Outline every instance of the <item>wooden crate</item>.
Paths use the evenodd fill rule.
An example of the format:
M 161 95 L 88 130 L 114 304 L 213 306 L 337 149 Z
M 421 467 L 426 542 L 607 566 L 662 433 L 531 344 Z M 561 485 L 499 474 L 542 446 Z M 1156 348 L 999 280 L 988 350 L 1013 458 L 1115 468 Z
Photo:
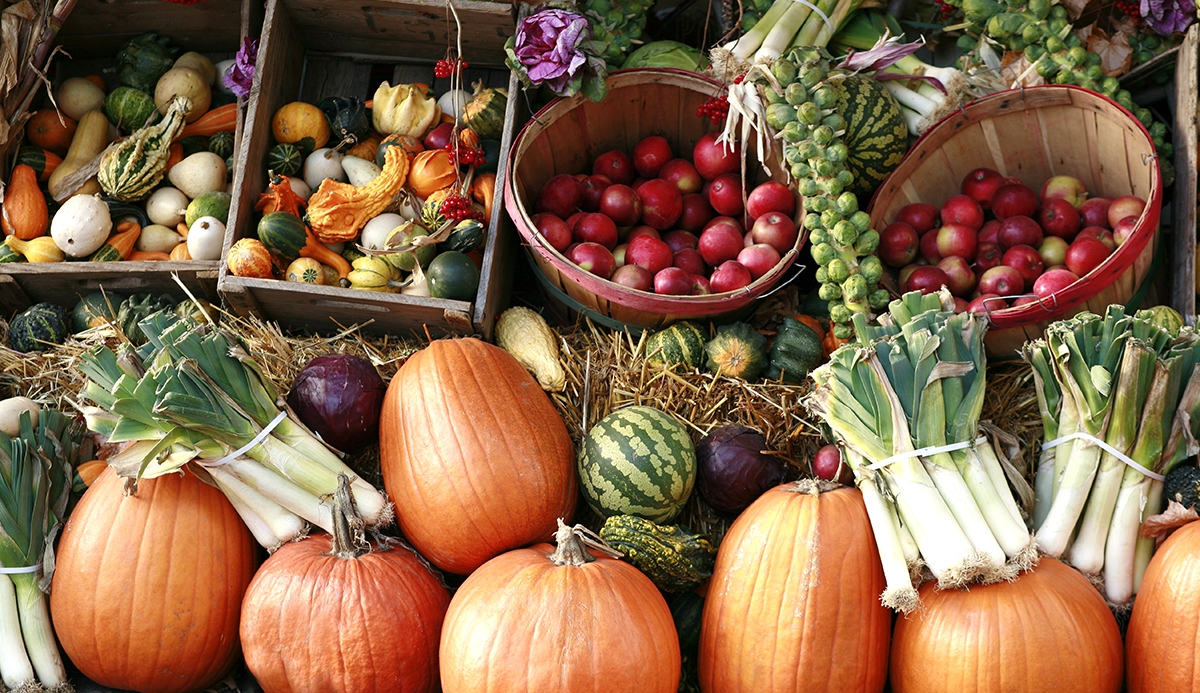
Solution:
M 268 186 L 265 158 L 272 145 L 271 119 L 278 108 L 297 99 L 312 102 L 327 96 L 354 96 L 370 99 L 379 83 L 379 71 L 387 72 L 392 84 L 422 82 L 432 85 L 436 94 L 444 91 L 444 80 L 433 80 L 433 60 L 443 58 L 452 33 L 446 34 L 445 5 L 439 2 L 383 2 L 372 0 L 357 4 L 348 16 L 335 20 L 328 11 L 330 0 L 268 0 L 260 48 L 260 64 L 276 67 L 257 73 L 239 151 L 240 169 L 235 175 L 235 190 L 224 250 L 242 237 L 254 237 L 259 215 L 254 209 L 256 199 Z M 497 174 L 496 194 L 484 249 L 479 289 L 473 301 L 459 301 L 233 276 L 222 264 L 218 291 L 227 305 L 238 314 L 253 314 L 297 330 L 328 332 L 356 325 L 369 334 L 481 334 L 490 338 L 495 316 L 510 291 L 514 233 L 502 210 L 503 179 L 519 97 L 509 100 Z M 464 85 L 481 79 L 489 86 L 505 86 L 517 96 L 515 77 L 500 63 L 502 54 L 493 40 L 513 32 L 511 5 L 465 1 L 454 3 L 463 24 L 463 58 L 471 65 L 464 72 Z M 340 45 L 335 38 L 367 16 L 370 25 Z
M 233 57 L 243 36 L 256 34 L 262 22 L 262 8 L 255 0 L 206 0 L 189 6 L 160 0 L 79 0 L 58 34 L 57 44 L 66 53 L 57 55 L 52 62 L 55 84 L 75 75 L 100 74 L 113 88 L 117 82 L 112 71 L 114 55 L 126 41 L 150 30 L 169 37 L 183 52 L 196 50 L 217 61 Z M 49 301 L 72 307 L 79 297 L 102 288 L 123 293 L 169 293 L 180 299 L 185 295 L 173 277 L 177 275 L 194 295 L 217 302 L 218 262 L 119 262 L 16 263 L 0 265 L 0 310 L 6 318 L 36 302 Z M 7 177 L 10 160 L 5 160 L 3 173 Z
M 1189 325 L 1197 324 L 1196 296 L 1197 292 L 1195 249 L 1197 241 L 1197 147 L 1198 143 L 1197 102 L 1198 74 L 1200 70 L 1200 25 L 1192 24 L 1176 56 L 1175 112 L 1174 117 L 1174 161 L 1176 173 L 1172 202 L 1173 236 L 1170 273 L 1171 283 L 1171 306 L 1181 313 Z

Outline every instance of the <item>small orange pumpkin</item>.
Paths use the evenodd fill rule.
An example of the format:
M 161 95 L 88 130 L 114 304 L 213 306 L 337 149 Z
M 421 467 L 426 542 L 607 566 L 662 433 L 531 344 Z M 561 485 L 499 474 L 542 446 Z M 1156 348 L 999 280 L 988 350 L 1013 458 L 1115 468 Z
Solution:
M 1173 693 L 1197 690 L 1200 686 L 1200 644 L 1196 639 L 1200 617 L 1200 522 L 1191 522 L 1175 530 L 1157 550 L 1147 567 L 1134 603 L 1125 639 L 1126 689 L 1130 693 Z
M 20 164 L 14 167 L 10 181 L 5 192 L 3 206 L 0 210 L 0 227 L 6 235 L 11 235 L 23 240 L 28 240 L 45 235 L 48 225 L 48 205 L 38 185 L 37 174 L 30 165 Z
M 234 243 L 230 248 L 227 257 L 227 268 L 234 276 L 267 279 L 275 278 L 275 266 L 270 252 L 262 242 L 255 238 L 243 238 Z
M 60 156 L 66 156 L 67 152 L 74 137 L 78 122 L 52 108 L 37 111 L 26 123 L 26 136 L 30 143 L 38 147 L 51 151 Z
M 295 144 L 305 153 L 324 147 L 330 137 L 330 128 L 322 111 L 312 104 L 298 101 L 284 105 L 274 114 L 272 122 L 272 132 L 276 142 Z
M 377 152 L 380 142 L 380 138 L 374 134 L 354 145 L 355 146 L 346 151 L 347 155 L 354 156 L 369 161 L 375 161 Z
M 447 188 L 457 182 L 458 172 L 456 168 L 451 162 L 447 152 L 443 149 L 423 151 L 415 155 L 409 172 L 408 185 L 417 196 L 423 199 L 427 198 L 433 193 Z

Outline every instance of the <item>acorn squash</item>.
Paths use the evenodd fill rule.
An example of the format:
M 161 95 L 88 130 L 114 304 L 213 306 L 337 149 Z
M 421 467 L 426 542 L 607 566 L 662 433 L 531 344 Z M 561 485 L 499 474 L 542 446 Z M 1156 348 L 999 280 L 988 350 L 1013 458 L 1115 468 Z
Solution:
M 748 381 L 756 380 L 767 368 L 766 338 L 751 326 L 742 321 L 720 326 L 715 337 L 705 345 L 705 350 L 708 355 L 707 367 L 714 373 Z

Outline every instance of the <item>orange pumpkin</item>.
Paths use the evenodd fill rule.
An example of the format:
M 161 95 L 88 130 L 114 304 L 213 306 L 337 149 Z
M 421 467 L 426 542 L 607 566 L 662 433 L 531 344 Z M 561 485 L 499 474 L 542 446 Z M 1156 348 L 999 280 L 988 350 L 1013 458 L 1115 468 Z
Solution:
M 1193 522 L 1176 529 L 1158 549 L 1147 567 L 1134 603 L 1125 639 L 1126 690 L 1130 693 L 1146 693 L 1190 691 L 1200 689 L 1200 643 L 1197 639 L 1200 625 L 1200 522 Z
M 457 181 L 458 172 L 455 166 L 451 163 L 447 152 L 443 149 L 421 151 L 416 154 L 412 161 L 408 177 L 408 185 L 417 196 L 423 199 L 427 198 L 435 192 L 446 189 Z
M 1017 580 L 959 590 L 937 590 L 934 582 L 928 582 L 919 590 L 925 609 L 897 621 L 891 650 L 890 683 L 893 693 L 1000 693 L 1008 691 L 1057 691 L 1063 693 L 1116 693 L 1122 690 L 1123 646 L 1117 622 L 1099 592 L 1080 572 L 1054 559 L 1044 556 L 1035 568 L 1020 575 Z
M 242 598 L 256 566 L 256 543 L 225 495 L 189 472 L 140 481 L 137 495 L 123 496 L 124 481 L 109 467 L 90 485 L 68 518 L 58 547 L 49 605 L 55 630 L 66 655 L 84 675 L 103 686 L 123 690 L 181 693 L 203 690 L 225 675 L 238 656 L 238 623 Z
M 78 122 L 52 108 L 37 111 L 26 123 L 26 137 L 32 145 L 51 151 L 60 156 L 66 156 L 67 152 L 74 137 Z
M 470 575 L 455 593 L 444 621 L 440 652 L 441 681 L 444 693 L 500 693 L 510 691 L 603 691 L 607 693 L 673 693 L 678 689 L 681 662 L 678 639 L 671 613 L 661 593 L 645 575 L 631 565 L 604 554 L 593 555 L 582 542 L 579 531 L 560 524 L 556 548 L 545 543 L 496 556 Z
M 278 109 L 272 118 L 272 132 L 276 142 L 296 144 L 305 153 L 324 147 L 330 137 L 330 130 L 324 114 L 314 105 L 297 101 L 285 105 Z
M 38 184 L 38 175 L 31 166 L 20 164 L 13 169 L 10 181 L 4 194 L 3 206 L 0 210 L 0 225 L 5 235 L 12 235 L 22 240 L 29 240 L 44 235 L 48 227 L 48 204 Z
M 810 691 L 877 693 L 884 690 L 892 613 L 879 603 L 886 582 L 860 491 L 826 482 L 803 480 L 768 490 L 737 517 L 722 540 L 705 602 L 698 659 L 700 686 L 707 693 L 764 693 Z
M 437 340 L 407 359 L 389 384 L 380 418 L 380 455 L 385 488 L 395 504 L 399 524 L 412 545 L 436 566 L 451 573 L 467 574 L 497 554 L 553 536 L 559 518 L 571 518 L 578 497 L 573 445 L 565 424 L 547 395 L 523 366 L 505 350 L 475 338 Z

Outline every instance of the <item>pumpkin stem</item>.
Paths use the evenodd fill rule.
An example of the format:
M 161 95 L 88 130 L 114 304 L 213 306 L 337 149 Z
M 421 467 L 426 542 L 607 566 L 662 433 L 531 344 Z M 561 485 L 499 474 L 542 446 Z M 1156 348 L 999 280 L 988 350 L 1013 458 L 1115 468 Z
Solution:
M 842 487 L 841 485 L 835 482 L 826 480 L 804 478 L 796 481 L 786 489 L 789 492 L 806 494 L 816 496 L 828 491 L 832 491 Z
M 595 551 L 614 558 L 619 558 L 624 555 L 613 548 L 597 535 L 582 525 L 567 526 L 560 517 L 555 539 L 557 547 L 549 558 L 554 564 L 561 566 L 567 565 L 578 566 L 594 561 L 595 557 L 589 550 Z
M 331 548 L 327 555 L 348 559 L 355 559 L 370 551 L 370 545 L 365 536 L 365 523 L 359 513 L 351 490 L 349 477 L 343 473 L 338 476 L 338 487 L 333 496 L 332 519 L 333 528 Z

